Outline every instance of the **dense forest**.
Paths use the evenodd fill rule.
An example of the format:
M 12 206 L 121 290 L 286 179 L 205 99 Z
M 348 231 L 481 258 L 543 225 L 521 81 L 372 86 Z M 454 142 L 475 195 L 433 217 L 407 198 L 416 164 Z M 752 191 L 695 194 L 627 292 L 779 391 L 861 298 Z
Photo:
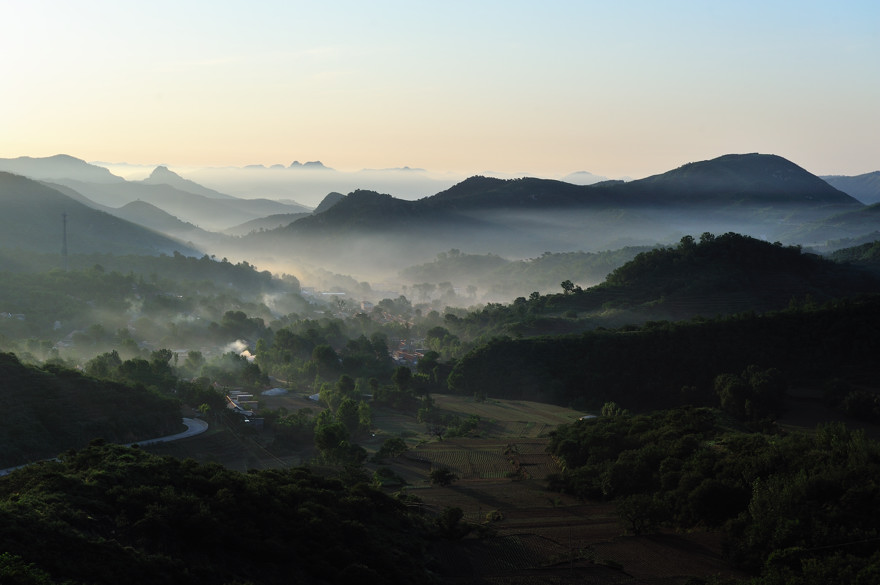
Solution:
M 302 468 L 245 473 L 229 471 L 220 465 L 149 455 L 140 449 L 96 443 L 81 450 L 65 452 L 56 460 L 15 471 L 0 482 L 0 582 L 23 584 L 116 585 L 122 580 L 131 584 L 330 583 L 424 583 L 430 581 L 425 551 L 429 538 L 443 536 L 439 528 L 410 517 L 401 502 L 362 483 L 322 477 Z
M 880 486 L 876 483 L 880 467 L 880 443 L 839 423 L 822 425 L 813 433 L 765 434 L 748 432 L 711 409 L 686 407 L 640 415 L 608 411 L 605 416 L 559 428 L 554 434 L 549 448 L 564 464 L 564 473 L 551 479 L 551 487 L 587 498 L 615 499 L 620 517 L 633 533 L 651 532 L 664 525 L 687 531 L 699 527 L 724 527 L 726 554 L 733 563 L 759 575 L 754 584 L 872 583 L 880 570 Z

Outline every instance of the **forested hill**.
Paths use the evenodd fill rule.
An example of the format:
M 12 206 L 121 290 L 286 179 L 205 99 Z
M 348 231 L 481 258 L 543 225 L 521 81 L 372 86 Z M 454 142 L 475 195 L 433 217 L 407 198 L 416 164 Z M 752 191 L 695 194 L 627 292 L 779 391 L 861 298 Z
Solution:
M 598 294 L 610 294 L 616 301 L 631 304 L 652 303 L 656 306 L 677 307 L 691 314 L 702 313 L 706 316 L 743 310 L 763 311 L 783 308 L 793 299 L 802 299 L 808 296 L 818 301 L 880 291 L 880 280 L 860 269 L 836 263 L 813 254 L 805 253 L 798 247 L 780 245 L 733 233 L 716 236 L 706 233 L 698 241 L 686 236 L 675 248 L 659 248 L 639 254 L 631 261 L 612 272 L 594 292 Z
M 116 253 L 145 254 L 171 253 L 177 251 L 187 254 L 197 254 L 196 249 L 140 226 L 89 207 L 41 183 L 21 176 L 0 172 L 0 203 L 3 207 L 3 212 L 0 216 L 0 248 L 16 248 L 44 252 L 60 252 L 62 247 L 62 214 L 66 214 L 68 247 L 69 253 L 88 253 L 112 250 Z
M 610 400 L 632 411 L 645 411 L 685 404 L 717 404 L 712 381 L 721 374 L 739 374 L 751 365 L 779 369 L 789 382 L 821 390 L 834 380 L 839 384 L 863 384 L 880 374 L 876 357 L 880 344 L 880 295 L 820 305 L 807 305 L 767 314 L 746 313 L 724 318 L 678 322 L 654 322 L 613 330 L 596 330 L 577 335 L 520 339 L 499 338 L 475 349 L 458 361 L 448 380 L 450 391 L 466 395 L 481 393 L 493 397 L 573 404 L 581 408 L 598 408 Z
M 214 464 L 154 456 L 137 449 L 108 445 L 93 445 L 80 451 L 64 453 L 58 460 L 17 470 L 0 481 L 0 578 L 3 583 L 90 585 L 203 585 L 246 584 L 277 585 L 293 583 L 379 585 L 433 583 L 425 566 L 428 530 L 407 516 L 404 504 L 362 482 L 351 486 L 337 479 L 323 478 L 301 468 L 238 473 Z
M 494 335 L 530 336 L 576 332 L 603 327 L 609 328 L 660 320 L 682 320 L 740 313 L 775 311 L 806 301 L 818 303 L 865 294 L 880 293 L 880 275 L 868 265 L 838 263 L 806 252 L 795 246 L 784 246 L 733 233 L 716 236 L 705 232 L 698 240 L 686 235 L 675 247 L 658 247 L 642 252 L 609 274 L 603 283 L 584 289 L 573 283 L 582 281 L 580 274 L 572 274 L 562 282 L 563 292 L 515 299 L 512 305 L 493 305 L 459 319 L 453 333 L 482 328 L 484 338 Z
M 134 388 L 119 383 L 88 378 L 77 371 L 50 365 L 41 368 L 21 364 L 14 354 L 0 353 L 0 403 L 4 408 L 4 421 L 0 428 L 0 444 L 4 445 L 0 457 L 0 469 L 56 456 L 63 450 L 83 447 L 96 437 L 113 442 L 126 443 L 173 434 L 183 429 L 178 401 L 143 388 Z
M 725 155 L 712 160 L 690 163 L 668 172 L 625 184 L 615 188 L 629 192 L 635 197 L 643 200 L 647 197 L 657 199 L 659 203 L 703 203 L 800 204 L 840 205 L 854 207 L 861 207 L 858 201 L 783 157 L 756 153 L 740 155 Z
M 740 205 L 826 207 L 842 210 L 863 207 L 858 201 L 782 157 L 771 155 L 750 154 L 746 155 L 728 155 L 712 160 L 689 164 L 663 174 L 631 182 L 610 181 L 587 186 L 580 186 L 554 180 L 531 178 L 505 180 L 480 176 L 472 177 L 436 195 L 415 201 L 407 201 L 369 191 L 354 191 L 327 211 L 299 221 L 289 229 L 296 231 L 320 227 L 341 230 L 359 227 L 406 228 L 417 222 L 440 221 L 454 214 L 494 209 L 538 209 L 631 208 L 663 206 L 731 206 Z

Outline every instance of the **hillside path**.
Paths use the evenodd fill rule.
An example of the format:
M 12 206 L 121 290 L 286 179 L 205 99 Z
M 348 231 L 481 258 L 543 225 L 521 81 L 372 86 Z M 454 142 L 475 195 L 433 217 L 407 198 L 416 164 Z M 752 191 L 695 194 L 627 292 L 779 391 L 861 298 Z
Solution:
M 177 440 L 197 435 L 205 432 L 208 428 L 208 424 L 206 421 L 199 419 L 183 418 L 182 421 L 187 428 L 185 431 L 172 435 L 125 444 L 125 446 L 138 445 L 147 445 Z M 25 464 L 0 470 L 0 476 L 3 476 L 15 470 L 30 464 Z

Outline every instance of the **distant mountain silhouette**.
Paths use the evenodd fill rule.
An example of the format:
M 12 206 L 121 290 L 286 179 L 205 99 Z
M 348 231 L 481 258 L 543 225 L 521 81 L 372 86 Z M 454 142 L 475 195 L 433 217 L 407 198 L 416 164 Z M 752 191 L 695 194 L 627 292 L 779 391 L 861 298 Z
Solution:
M 562 179 L 564 182 L 581 185 L 589 185 L 607 181 L 608 177 L 599 176 L 587 171 L 577 171 L 566 175 Z
M 747 203 L 760 204 L 833 205 L 858 206 L 858 201 L 829 185 L 823 180 L 784 158 L 776 155 L 756 154 L 726 155 L 711 160 L 687 164 L 666 173 L 611 187 L 619 191 L 635 193 L 637 198 L 647 203 L 646 197 L 657 198 L 662 205 L 673 202 L 694 204 L 705 203 L 740 204 Z
M 312 215 L 309 213 L 287 213 L 285 214 L 274 214 L 249 221 L 223 230 L 222 233 L 232 236 L 243 236 L 254 232 L 277 229 L 288 225 L 300 219 Z
M 184 178 L 164 166 L 157 166 L 149 177 L 140 182 L 151 185 L 168 185 L 183 191 L 204 196 L 209 198 L 222 199 L 237 199 L 234 197 L 203 186 L 195 182 Z
M 287 168 L 296 169 L 325 170 L 332 170 L 330 167 L 326 167 L 322 162 L 318 161 L 311 161 L 304 163 L 300 163 L 299 161 L 295 161 Z
M 5 170 L 34 179 L 46 181 L 72 189 L 93 203 L 92 207 L 118 208 L 131 202 L 140 200 L 149 203 L 182 220 L 210 230 L 219 230 L 273 214 L 309 212 L 310 208 L 295 204 L 289 204 L 267 199 L 241 199 L 215 191 L 183 178 L 164 167 L 158 167 L 147 180 L 130 182 L 111 174 L 108 170 L 66 155 L 58 155 L 53 157 L 43 158 L 22 157 L 15 159 L 0 159 L 0 170 Z
M 750 154 L 746 155 L 726 155 L 712 160 L 688 164 L 668 172 L 639 180 L 627 182 L 612 181 L 580 186 L 553 180 L 530 178 L 507 180 L 484 177 L 472 177 L 426 200 L 433 207 L 473 208 L 574 207 L 665 207 L 677 205 L 718 207 L 749 205 L 838 206 L 842 209 L 860 207 L 859 202 L 784 158 L 773 155 Z
M 0 172 L 0 202 L 4 211 L 0 216 L 0 248 L 18 248 L 42 252 L 60 252 L 62 245 L 62 213 L 67 215 L 68 252 L 72 254 L 77 253 L 109 252 L 120 254 L 170 254 L 177 251 L 185 255 L 199 255 L 198 250 L 148 229 L 101 211 L 92 208 L 44 184 L 22 176 Z
M 57 182 L 72 188 L 86 197 L 100 204 L 116 208 L 131 202 L 139 200 L 147 202 L 183 220 L 212 231 L 216 231 L 254 219 L 277 213 L 297 212 L 308 208 L 295 207 L 267 199 L 254 199 L 250 200 L 234 198 L 220 199 L 189 192 L 167 184 L 148 184 L 140 182 L 125 182 L 113 185 L 84 182 L 61 178 Z
M 868 205 L 880 203 L 880 171 L 872 172 L 854 176 L 823 176 L 822 178 L 831 185 Z
M 346 195 L 336 192 L 332 192 L 327 194 L 325 197 L 315 209 L 313 213 L 318 214 L 323 212 L 335 205 L 340 201 L 344 199 Z
M 90 182 L 115 184 L 124 182 L 123 178 L 113 175 L 108 169 L 90 164 L 84 161 L 68 155 L 61 154 L 42 158 L 21 157 L 10 159 L 0 159 L 0 170 L 39 180 L 52 180 L 64 178 Z
M 457 248 L 472 254 L 494 253 L 509 257 L 529 258 L 547 251 L 598 250 L 676 242 L 683 234 L 736 232 L 773 240 L 805 223 L 865 207 L 861 203 L 786 159 L 771 154 L 726 155 L 709 161 L 691 163 L 662 174 L 631 182 L 608 181 L 592 185 L 575 185 L 561 181 L 534 178 L 504 179 L 481 176 L 471 177 L 435 195 L 412 202 L 367 190 L 354 191 L 327 210 L 260 237 L 260 241 L 273 240 L 292 252 L 323 262 L 346 263 L 344 270 L 362 268 L 366 258 L 392 267 L 429 260 L 440 250 Z

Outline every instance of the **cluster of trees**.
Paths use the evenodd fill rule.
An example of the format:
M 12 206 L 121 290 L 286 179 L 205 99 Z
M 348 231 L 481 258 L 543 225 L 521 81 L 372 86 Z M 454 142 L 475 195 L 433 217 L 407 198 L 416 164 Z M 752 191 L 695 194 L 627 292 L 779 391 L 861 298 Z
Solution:
M 732 563 L 761 575 L 754 584 L 802 584 L 824 582 L 871 582 L 880 570 L 880 556 L 877 552 L 880 521 L 880 443 L 837 423 L 820 426 L 815 432 L 775 435 L 741 432 L 717 410 L 689 407 L 638 415 L 622 413 L 562 426 L 553 433 L 549 450 L 563 464 L 564 472 L 551 478 L 551 488 L 587 498 L 615 500 L 622 520 L 633 533 L 649 532 L 662 525 L 682 529 L 721 527 L 726 535 L 725 549 Z
M 492 397 L 539 400 L 596 409 L 611 400 L 626 408 L 640 411 L 686 404 L 719 404 L 714 381 L 719 374 L 740 374 L 750 365 L 778 369 L 788 382 L 820 387 L 843 376 L 856 380 L 877 374 L 876 352 L 880 349 L 880 297 L 866 297 L 817 305 L 808 304 L 766 314 L 745 313 L 722 318 L 674 322 L 656 322 L 614 330 L 595 330 L 578 335 L 521 339 L 496 338 L 459 359 L 447 380 L 451 391 L 468 396 L 481 391 Z
M 14 354 L 0 353 L 0 401 L 6 408 L 4 422 L 0 427 L 0 469 L 54 456 L 65 449 L 84 446 L 94 438 L 123 443 L 153 438 L 178 432 L 182 429 L 179 400 L 169 394 L 150 390 L 139 384 L 133 385 L 107 380 L 99 380 L 56 364 L 48 364 L 41 367 L 22 364 Z
M 138 449 L 96 443 L 82 450 L 65 452 L 59 459 L 12 472 L 0 485 L 0 583 L 134 584 L 319 583 L 431 583 L 425 551 L 431 539 L 442 534 L 430 521 L 409 514 L 401 502 L 361 482 L 349 483 L 319 476 L 303 468 L 238 473 L 213 464 L 150 455 Z

